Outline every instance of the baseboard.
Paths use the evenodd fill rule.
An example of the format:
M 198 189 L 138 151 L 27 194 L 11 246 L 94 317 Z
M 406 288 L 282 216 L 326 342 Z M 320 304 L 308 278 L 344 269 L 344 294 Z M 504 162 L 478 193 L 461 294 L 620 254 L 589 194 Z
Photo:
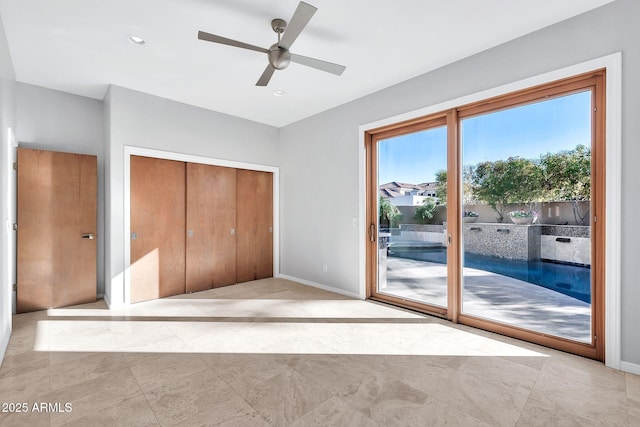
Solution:
M 638 364 L 634 364 L 629 362 L 621 361 L 620 364 L 620 370 L 626 372 L 637 375 L 640 375 L 640 365 Z
M 102 297 L 108 308 L 111 309 L 112 307 L 112 305 L 110 299 L 106 294 L 102 294 Z M 99 295 L 98 296 L 99 298 Z
M 281 278 L 299 283 L 317 288 L 349 297 L 356 299 L 362 299 L 360 295 L 347 291 L 327 285 L 322 284 L 291 276 L 283 274 L 279 274 L 278 277 Z
M 11 335 L 11 327 L 9 327 L 2 333 L 2 337 L 0 337 L 0 366 L 2 365 L 3 359 L 7 349 Z M 11 317 L 10 320 L 11 322 Z

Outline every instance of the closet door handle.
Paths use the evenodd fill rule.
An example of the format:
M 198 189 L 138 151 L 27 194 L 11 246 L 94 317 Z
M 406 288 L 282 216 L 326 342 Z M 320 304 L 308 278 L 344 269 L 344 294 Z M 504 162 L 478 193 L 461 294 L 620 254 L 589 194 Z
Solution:
M 93 233 L 87 233 L 89 234 L 84 234 L 80 237 L 83 239 L 87 239 L 92 240 L 95 238 Z

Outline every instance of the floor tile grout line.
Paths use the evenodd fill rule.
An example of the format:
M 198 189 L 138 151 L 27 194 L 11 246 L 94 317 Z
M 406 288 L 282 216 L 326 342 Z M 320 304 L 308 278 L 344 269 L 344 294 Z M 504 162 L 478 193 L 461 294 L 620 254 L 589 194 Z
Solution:
M 236 391 L 232 388 L 239 398 L 243 400 L 263 421 L 268 425 L 274 425 L 268 421 L 260 411 L 256 408 L 241 395 Z
M 519 417 L 518 418 L 515 423 L 516 427 L 520 421 L 529 402 L 532 398 L 532 395 L 535 388 L 542 374 L 542 366 L 538 371 L 538 372 L 532 386 L 531 387 L 528 391 L 527 399 L 525 401 L 520 411 Z
M 257 414 L 269 425 L 274 425 L 267 420 L 262 412 L 248 401 L 242 394 L 242 393 L 222 378 L 220 378 L 233 392 L 237 395 Z M 255 388 L 264 383 L 276 377 L 281 374 L 277 374 L 264 380 L 254 385 L 253 388 Z
M 293 424 L 297 420 L 308 414 L 316 408 L 330 399 L 334 397 L 333 393 L 329 390 L 322 386 L 314 382 L 314 386 L 315 385 L 321 388 L 329 394 L 329 397 L 328 397 L 312 407 L 311 409 L 292 420 L 291 420 L 289 424 Z M 307 377 L 301 374 L 294 368 L 289 366 L 287 362 L 284 366 L 285 368 L 290 370 L 301 376 L 303 378 L 309 380 Z M 261 382 L 254 387 L 257 387 L 265 383 L 272 380 L 277 377 L 284 374 L 284 372 L 282 372 L 268 379 Z M 249 405 L 253 408 L 264 418 L 264 416 L 259 410 L 249 403 Z
M 125 361 L 127 364 L 127 368 L 130 374 L 136 382 L 137 385 L 140 393 L 141 393 L 143 398 L 144 398 L 147 405 L 154 417 L 158 426 L 162 426 L 162 425 L 159 420 L 157 415 L 149 401 L 147 396 L 143 388 L 138 379 L 133 372 L 129 363 L 126 359 L 126 357 L 125 356 Z

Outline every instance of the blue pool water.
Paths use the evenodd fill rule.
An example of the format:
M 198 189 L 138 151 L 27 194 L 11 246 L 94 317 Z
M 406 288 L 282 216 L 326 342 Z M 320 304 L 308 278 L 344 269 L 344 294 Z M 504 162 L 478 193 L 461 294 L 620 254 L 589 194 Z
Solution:
M 542 261 L 524 261 L 464 253 L 464 267 L 487 271 L 535 284 L 567 295 L 588 303 L 591 303 L 591 271 L 589 266 L 583 266 L 564 264 Z M 442 248 L 397 248 L 390 251 L 389 256 L 440 263 L 446 263 L 446 250 Z

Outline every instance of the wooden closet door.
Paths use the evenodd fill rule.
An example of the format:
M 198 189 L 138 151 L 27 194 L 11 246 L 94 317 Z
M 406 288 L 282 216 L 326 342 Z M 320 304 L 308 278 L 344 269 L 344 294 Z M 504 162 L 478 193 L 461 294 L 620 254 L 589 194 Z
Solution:
M 131 156 L 130 169 L 131 251 L 130 253 L 131 302 L 137 302 L 185 293 L 185 191 L 185 163 L 176 161 L 136 156 Z
M 238 283 L 265 278 L 273 276 L 273 173 L 238 169 L 237 174 L 237 264 L 236 272 Z
M 186 292 L 194 292 L 235 284 L 236 276 L 236 169 L 202 164 L 187 163 L 187 235 L 186 258 Z
M 97 156 L 19 148 L 17 152 L 18 171 L 17 212 L 18 229 L 17 236 L 17 312 L 24 312 L 96 301 L 97 177 Z

